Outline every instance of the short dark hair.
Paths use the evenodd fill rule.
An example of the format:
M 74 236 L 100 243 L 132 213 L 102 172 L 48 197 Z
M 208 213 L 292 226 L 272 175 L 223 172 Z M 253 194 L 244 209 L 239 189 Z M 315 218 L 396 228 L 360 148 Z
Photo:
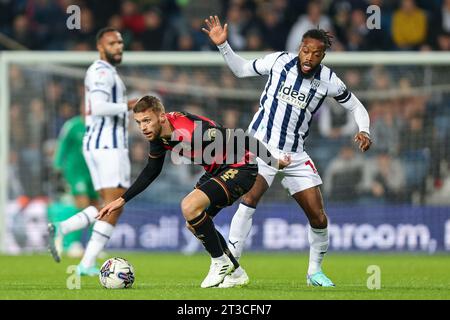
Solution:
M 99 42 L 103 36 L 105 34 L 109 32 L 120 32 L 116 29 L 111 27 L 106 27 L 99 30 L 96 35 L 96 41 Z
M 309 38 L 315 39 L 323 42 L 325 46 L 325 50 L 329 49 L 330 48 L 332 44 L 332 40 L 331 40 L 333 37 L 329 32 L 322 29 L 316 28 L 318 29 L 311 29 L 304 33 L 304 34 L 302 38 L 303 43 L 304 39 Z
M 133 112 L 135 113 L 144 112 L 148 110 L 150 110 L 156 113 L 166 112 L 165 111 L 165 109 L 162 103 L 158 98 L 154 96 L 150 96 L 146 95 L 139 99 L 136 103 L 133 108 Z

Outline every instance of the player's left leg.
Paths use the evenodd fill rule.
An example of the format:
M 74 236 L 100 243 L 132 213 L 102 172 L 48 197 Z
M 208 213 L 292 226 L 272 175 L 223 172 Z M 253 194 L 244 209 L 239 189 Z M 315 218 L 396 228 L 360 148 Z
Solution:
M 306 215 L 310 223 L 310 227 L 308 230 L 308 238 L 310 245 L 310 253 L 307 280 L 308 285 L 330 287 L 334 286 L 331 280 L 327 278 L 323 272 L 321 267 L 324 256 L 327 252 L 329 243 L 328 230 L 328 220 L 324 208 L 322 196 L 319 187 L 315 186 L 291 195 L 302 208 Z
M 130 161 L 128 155 L 128 151 L 124 149 L 98 149 L 84 152 L 85 158 L 89 168 L 94 186 L 99 192 L 104 204 L 107 204 L 122 196 L 130 184 Z M 121 213 L 121 211 L 116 215 L 111 215 L 95 221 L 90 239 L 86 247 L 85 253 L 79 265 L 77 270 L 80 275 L 93 275 L 98 274 L 99 270 L 95 266 L 98 255 L 103 250 L 112 234 Z
M 100 252 L 103 250 L 111 236 L 122 211 L 121 209 L 117 214 L 107 216 L 95 222 L 93 227 L 92 234 L 86 247 L 84 255 L 78 267 L 78 273 L 81 275 L 94 275 L 98 274 L 96 266 L 96 259 Z M 105 204 L 107 204 L 113 201 L 122 195 L 127 190 L 124 188 L 106 188 L 99 191 Z
M 211 266 L 208 274 L 201 284 L 202 288 L 214 287 L 223 281 L 223 278 L 233 270 L 234 266 L 231 260 L 225 253 L 211 217 L 206 213 L 206 209 L 211 205 L 210 197 L 200 189 L 195 189 L 182 200 L 181 207 L 183 215 L 187 222 L 188 227 L 203 244 L 205 248 L 211 256 Z
M 195 190 L 184 199 L 182 203 L 183 213 L 190 226 L 195 232 L 194 234 L 202 241 L 207 251 L 211 254 L 212 260 L 210 271 L 202 283 L 202 287 L 208 287 L 215 286 L 222 282 L 225 277 L 235 269 L 243 276 L 246 276 L 245 272 L 230 252 L 225 240 L 221 234 L 216 230 L 212 221 L 211 216 L 215 216 L 222 208 L 230 205 L 243 195 L 249 191 L 255 182 L 258 169 L 256 165 L 246 165 L 238 168 L 227 168 L 215 176 L 211 177 L 205 182 L 206 179 L 201 179 Z M 224 271 L 225 260 L 231 262 L 231 268 Z M 222 258 L 226 258 L 221 262 L 213 259 L 222 252 Z M 210 237 L 211 242 L 209 244 L 206 237 Z M 199 228 L 203 228 L 203 233 Z M 213 253 L 213 249 L 218 250 Z M 212 227 L 208 227 L 209 223 Z M 219 246 L 220 250 L 216 247 Z
M 316 286 L 335 286 L 323 273 L 321 266 L 324 257 L 328 249 L 329 240 L 328 235 L 328 220 L 324 208 L 322 196 L 319 187 L 323 183 L 310 157 L 305 152 L 294 155 L 291 165 L 290 165 L 283 170 L 284 177 L 281 182 L 291 195 L 304 211 L 309 221 L 310 227 L 308 231 L 308 238 L 310 245 L 310 251 L 309 264 L 307 278 L 307 283 Z

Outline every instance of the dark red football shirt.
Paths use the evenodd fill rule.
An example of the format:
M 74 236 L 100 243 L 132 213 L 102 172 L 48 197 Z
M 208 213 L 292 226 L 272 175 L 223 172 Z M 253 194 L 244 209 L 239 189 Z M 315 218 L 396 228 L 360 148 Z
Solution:
M 159 157 L 169 150 L 189 159 L 193 163 L 202 165 L 206 171 L 212 174 L 217 173 L 225 169 L 225 167 L 240 167 L 251 162 L 254 158 L 253 154 L 249 152 L 245 144 L 241 144 L 241 151 L 239 148 L 239 144 L 235 144 L 235 148 L 227 149 L 231 145 L 229 139 L 234 129 L 226 129 L 216 122 L 208 118 L 183 112 L 169 112 L 166 116 L 174 131 L 170 140 L 160 138 L 150 142 L 150 156 L 155 157 Z M 223 139 L 218 141 L 217 137 L 220 133 Z M 221 146 L 221 148 L 212 148 L 215 147 Z

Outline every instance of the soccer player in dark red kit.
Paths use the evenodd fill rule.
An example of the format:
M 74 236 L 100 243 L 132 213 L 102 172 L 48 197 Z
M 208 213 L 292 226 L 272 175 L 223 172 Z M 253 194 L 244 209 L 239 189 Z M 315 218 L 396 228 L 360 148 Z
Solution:
M 214 225 L 212 218 L 223 208 L 230 205 L 251 189 L 255 181 L 258 171 L 256 155 L 277 169 L 282 169 L 290 164 L 290 157 L 275 159 L 265 147 L 257 140 L 245 134 L 243 130 L 228 129 L 207 118 L 186 113 L 176 112 L 166 113 L 163 105 L 159 99 L 151 96 L 144 96 L 133 106 L 134 118 L 143 133 L 150 143 L 150 149 L 148 163 L 132 186 L 120 197 L 103 208 L 99 213 L 98 219 L 119 212 L 126 203 L 149 186 L 161 172 L 167 150 L 172 151 L 172 155 L 181 156 L 188 159 L 193 163 L 202 165 L 206 172 L 197 183 L 194 190 L 181 201 L 181 209 L 190 231 L 201 241 L 211 257 L 211 266 L 208 274 L 201 284 L 202 288 L 214 287 L 219 285 L 228 274 L 238 269 L 242 269 L 227 247 L 226 241 Z

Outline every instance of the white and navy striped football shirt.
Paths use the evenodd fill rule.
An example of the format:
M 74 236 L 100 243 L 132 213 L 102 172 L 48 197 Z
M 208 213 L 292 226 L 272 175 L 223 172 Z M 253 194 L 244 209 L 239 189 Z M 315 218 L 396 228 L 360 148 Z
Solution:
M 107 103 L 127 103 L 126 88 L 123 82 L 117 73 L 115 67 L 103 60 L 96 60 L 88 69 L 85 78 L 85 101 L 86 123 L 86 133 L 84 137 L 83 146 L 84 150 L 107 149 L 128 149 L 128 111 L 124 111 L 115 114 L 101 115 L 94 115 L 92 99 L 92 95 L 97 92 L 101 92 L 107 95 Z
M 286 52 L 277 52 L 253 61 L 253 70 L 260 75 L 270 75 L 260 99 L 260 107 L 249 126 L 249 132 L 256 138 L 284 152 L 303 152 L 304 142 L 308 136 L 313 115 L 318 111 L 327 96 L 334 97 L 339 103 L 345 103 L 350 99 L 351 95 L 344 84 L 331 69 L 321 64 L 311 78 L 304 78 L 299 71 L 298 65 L 299 61 L 297 55 Z

